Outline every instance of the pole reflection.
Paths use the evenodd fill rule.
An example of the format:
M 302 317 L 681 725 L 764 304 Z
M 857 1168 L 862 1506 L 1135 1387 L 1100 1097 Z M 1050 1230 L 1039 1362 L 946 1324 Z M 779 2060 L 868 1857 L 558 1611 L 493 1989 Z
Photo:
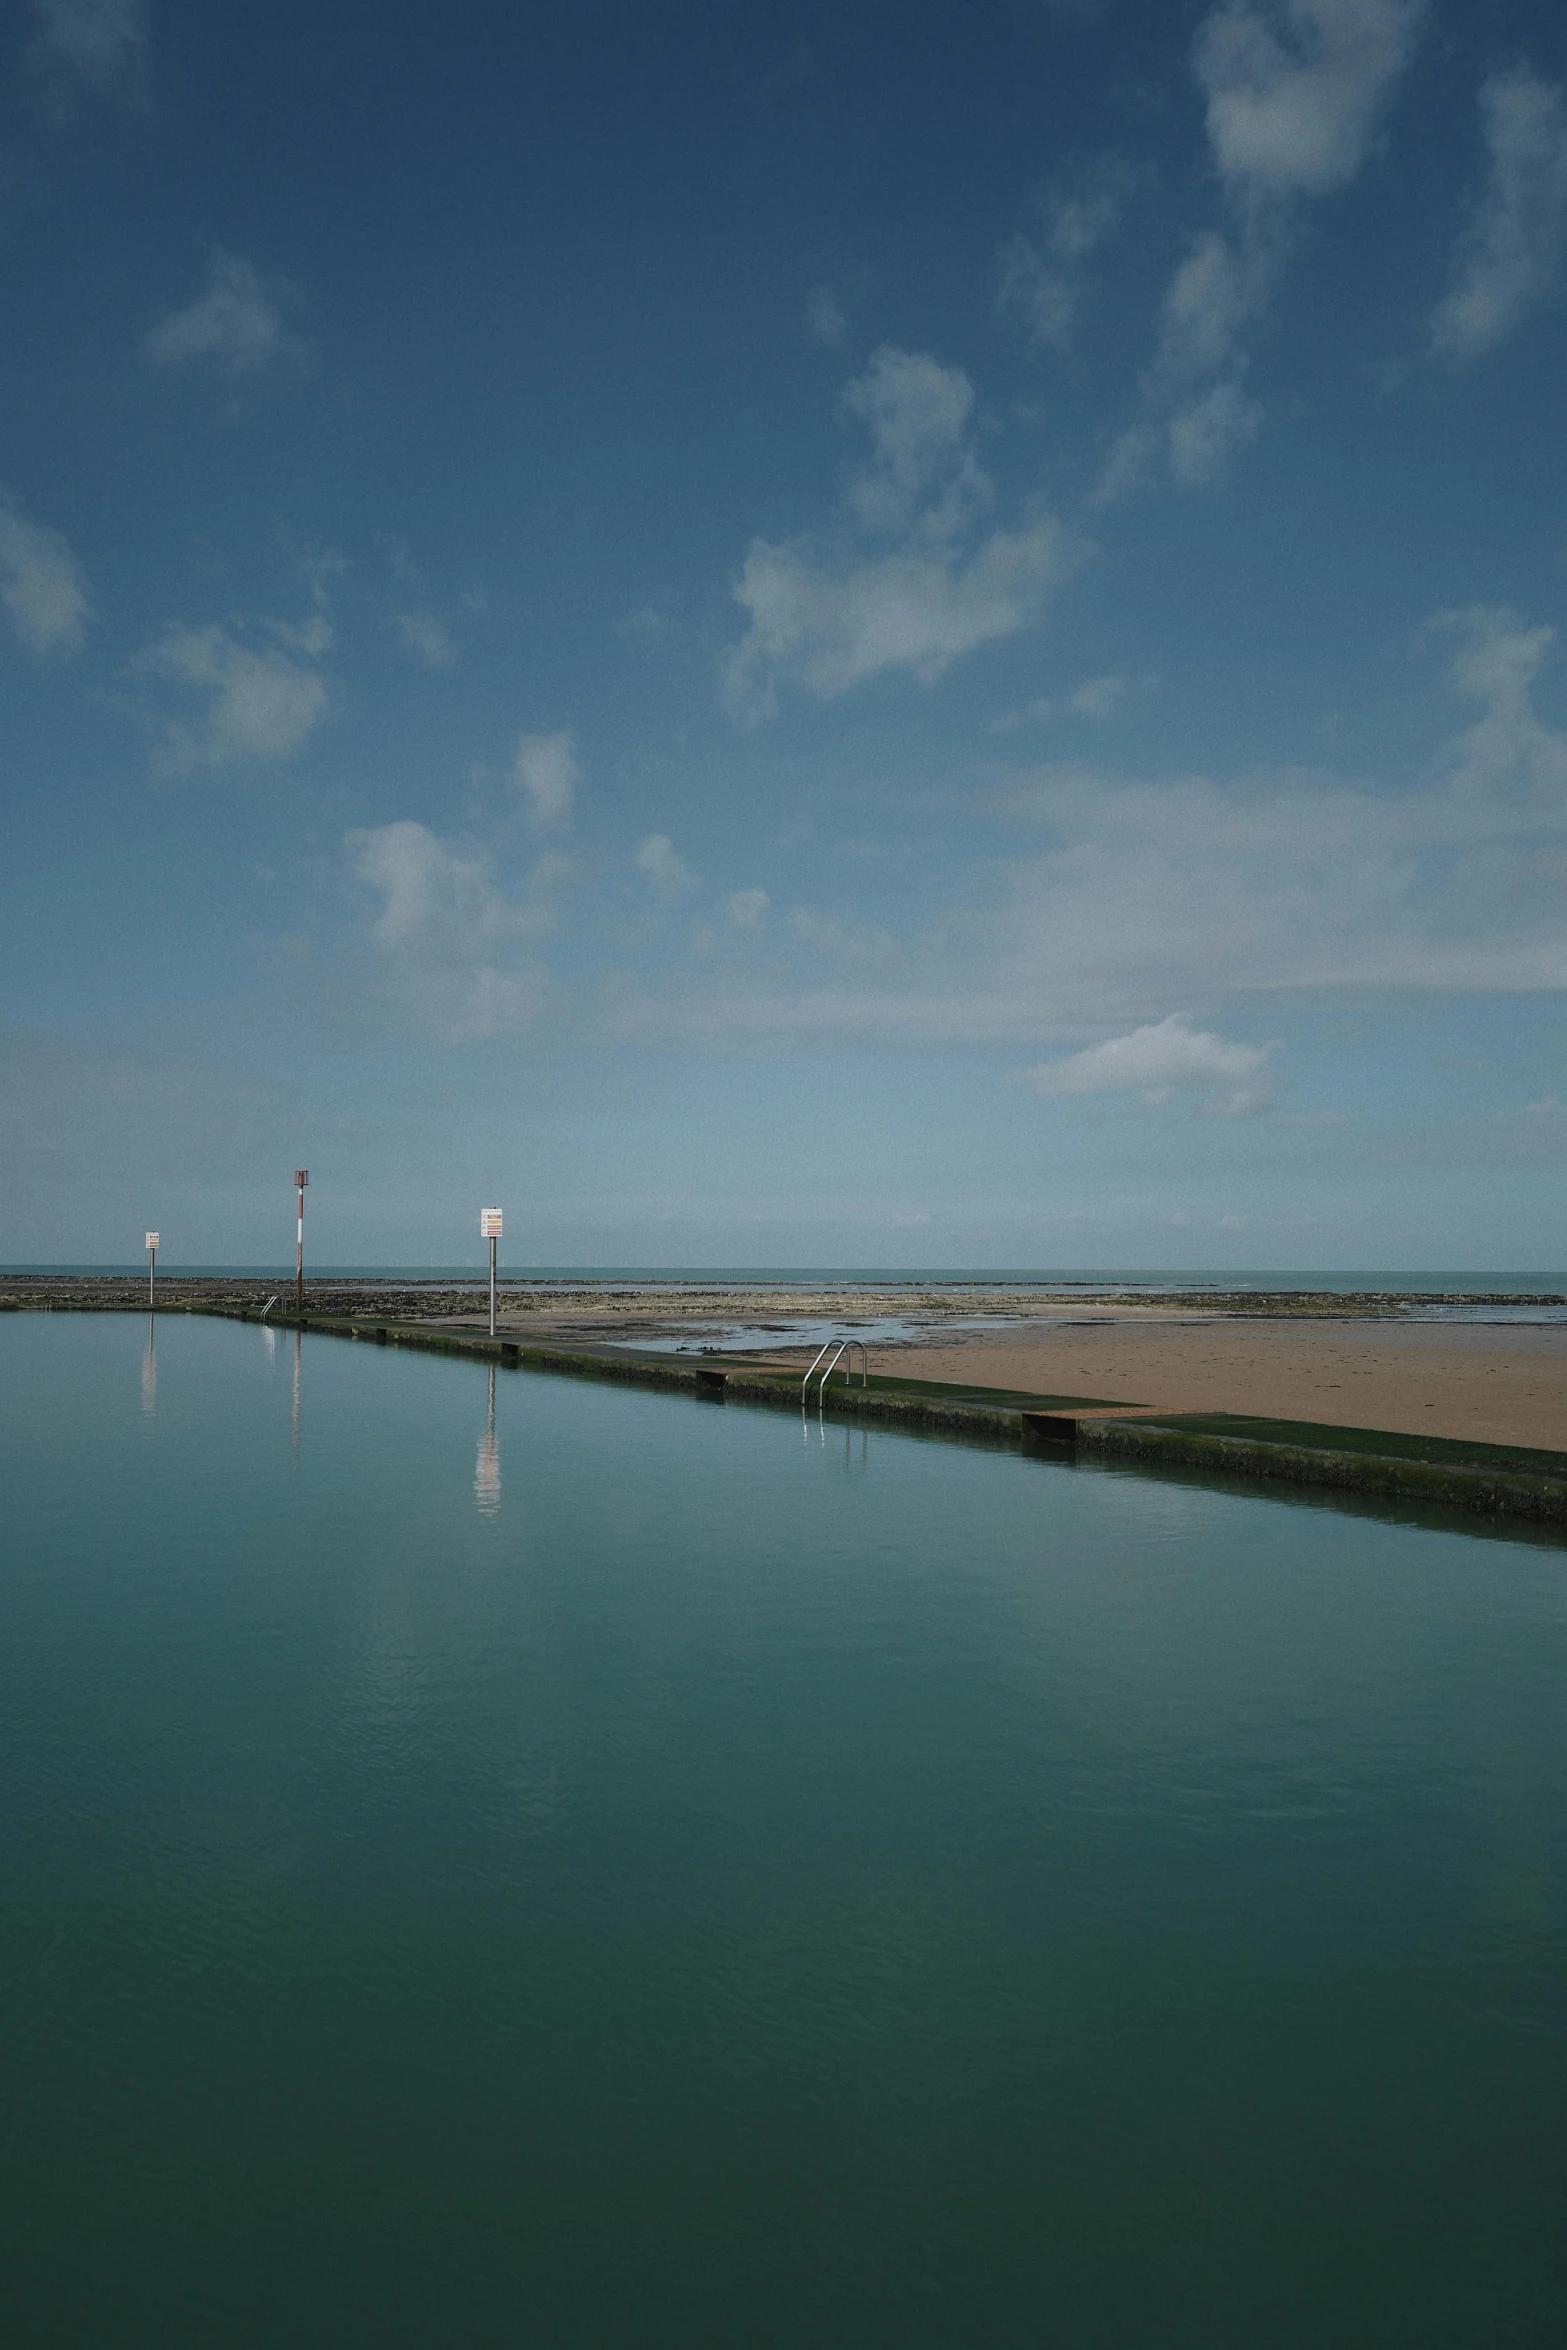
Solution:
M 302 1333 L 296 1327 L 292 1387 L 291 1431 L 291 1453 L 297 1464 L 301 1414 L 301 1357 Z
M 487 1428 L 479 1440 L 474 1481 L 475 1500 L 480 1515 L 493 1516 L 498 1512 L 501 1496 L 501 1476 L 495 1425 L 495 1365 L 488 1366 Z
M 155 1412 L 156 1387 L 156 1367 L 154 1337 L 155 1317 L 149 1312 L 146 1347 L 141 1370 L 141 1397 L 143 1414 L 150 1419 Z

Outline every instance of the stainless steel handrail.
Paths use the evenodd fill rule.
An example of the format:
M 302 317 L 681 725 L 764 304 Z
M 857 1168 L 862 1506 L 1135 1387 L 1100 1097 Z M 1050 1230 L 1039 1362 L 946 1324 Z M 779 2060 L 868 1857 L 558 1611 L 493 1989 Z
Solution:
M 802 1411 L 807 1398 L 809 1383 L 818 1366 L 831 1349 L 831 1357 L 822 1373 L 819 1388 L 819 1400 L 825 1393 L 826 1385 L 841 1356 L 847 1351 L 850 1357 L 849 1367 L 846 1371 L 846 1386 L 852 1379 L 852 1351 L 857 1346 L 862 1356 L 862 1388 L 868 1387 L 868 1355 L 864 1342 L 848 1337 L 835 1343 L 829 1339 L 818 1352 L 802 1381 Z

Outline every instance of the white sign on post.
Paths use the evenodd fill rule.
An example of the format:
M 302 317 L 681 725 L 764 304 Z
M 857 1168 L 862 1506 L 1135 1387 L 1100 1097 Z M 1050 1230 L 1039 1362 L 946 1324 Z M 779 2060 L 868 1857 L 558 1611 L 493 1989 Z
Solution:
M 159 1245 L 159 1234 L 155 1232 L 147 1232 L 145 1240 L 145 1247 L 151 1251 L 155 1251 Z
M 498 1239 L 502 1236 L 502 1210 L 498 1208 L 487 1208 L 481 1211 L 481 1238 Z

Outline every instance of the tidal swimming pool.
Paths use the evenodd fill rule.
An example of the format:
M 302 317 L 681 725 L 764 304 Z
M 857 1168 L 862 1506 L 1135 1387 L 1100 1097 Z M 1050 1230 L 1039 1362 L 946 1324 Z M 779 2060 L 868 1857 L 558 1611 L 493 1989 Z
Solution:
M 0 2295 L 8 2344 L 457 2346 L 1164 2346 L 1556 2344 L 1567 2327 L 1567 1551 L 731 1407 L 183 1317 L 0 1317 L 0 1993 L 8 2053 L 0 2112 Z

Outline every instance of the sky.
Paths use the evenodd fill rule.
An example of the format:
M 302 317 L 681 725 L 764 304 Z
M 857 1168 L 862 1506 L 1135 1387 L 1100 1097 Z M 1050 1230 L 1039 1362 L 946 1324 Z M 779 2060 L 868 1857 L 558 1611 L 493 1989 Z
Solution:
M 1562 638 L 1567 569 L 1567 11 L 1530 0 L 772 0 L 574 0 L 314 0 L 218 11 L 189 0 L 13 0 L 0 11 L 0 984 L 0 1261 L 130 1263 L 155 1225 L 165 1265 L 291 1260 L 294 1166 L 310 1167 L 309 1244 L 318 1263 L 477 1263 L 479 1208 L 505 1208 L 505 1264 L 1537 1270 L 1567 1265 L 1567 681 Z

